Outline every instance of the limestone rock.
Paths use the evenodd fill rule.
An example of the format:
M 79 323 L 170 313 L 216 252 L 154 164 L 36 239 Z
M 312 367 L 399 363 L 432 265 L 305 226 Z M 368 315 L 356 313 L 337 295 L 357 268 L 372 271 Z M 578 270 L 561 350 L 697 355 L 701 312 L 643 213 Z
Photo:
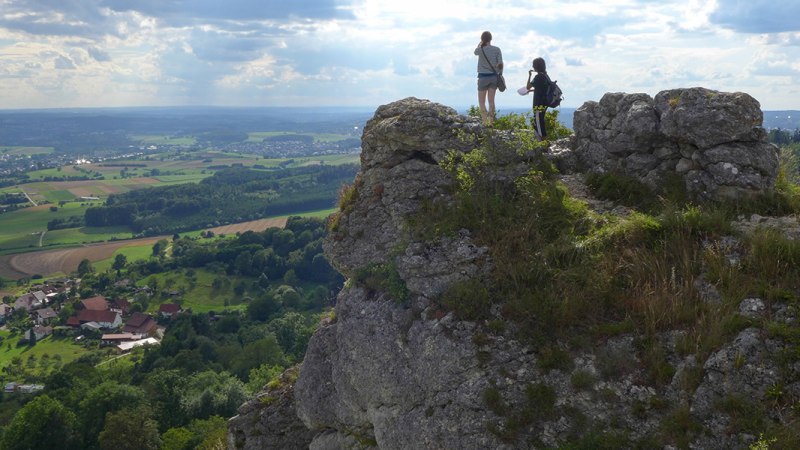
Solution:
M 370 264 L 390 265 L 408 289 L 408 298 L 396 298 L 395 292 L 349 282 L 337 297 L 336 320 L 322 324 L 310 341 L 294 390 L 266 391 L 269 401 L 249 401 L 231 422 L 230 448 L 388 449 L 488 449 L 555 448 L 592 430 L 625 429 L 632 443 L 660 434 L 665 419 L 674 408 L 685 404 L 706 432 L 696 435 L 689 448 L 746 449 L 754 436 L 726 434 L 730 418 L 720 413 L 719 402 L 738 392 L 759 399 L 779 375 L 773 359 L 787 344 L 766 338 L 756 327 L 744 330 L 702 362 L 678 350 L 687 332 L 673 329 L 657 333 L 653 341 L 675 375 L 663 385 L 650 385 L 639 346 L 643 337 L 630 332 L 576 349 L 561 341 L 554 345 L 569 356 L 560 368 L 545 367 L 537 350 L 515 339 L 513 323 L 505 331 L 487 334 L 485 324 L 457 320 L 453 314 L 438 308 L 433 300 L 457 282 L 485 277 L 493 267 L 488 249 L 475 243 L 467 230 L 422 242 L 409 231 L 409 221 L 426 205 L 448 205 L 455 181 L 440 164 L 450 152 L 468 151 L 478 138 L 491 138 L 499 150 L 486 169 L 489 179 L 509 183 L 527 170 L 529 156 L 507 147 L 508 132 L 486 132 L 478 121 L 458 115 L 453 109 L 427 101 L 410 98 L 380 107 L 364 129 L 361 171 L 354 185 L 353 200 L 340 215 L 338 227 L 323 244 L 330 263 L 349 278 Z M 698 198 L 736 197 L 769 190 L 774 182 L 777 163 L 774 148 L 763 140 L 756 102 L 745 94 L 729 94 L 699 89 L 666 91 L 653 99 L 645 94 L 608 93 L 598 102 L 587 102 L 575 114 L 575 136 L 551 144 L 548 154 L 562 171 L 623 171 L 655 187 L 669 174 L 680 175 Z M 798 317 L 792 306 L 750 301 L 742 301 L 741 312 L 755 321 L 769 317 L 795 327 Z M 732 268 L 740 264 L 739 242 L 730 236 L 706 243 L 708 248 L 721 250 Z M 715 286 L 700 276 L 694 283 L 707 305 L 720 305 L 723 301 Z M 590 197 L 578 174 L 562 174 L 561 179 L 573 195 Z M 611 203 L 585 199 L 596 212 L 628 214 Z M 744 228 L 783 222 L 758 217 L 741 221 Z M 685 379 L 702 370 L 699 388 L 686 391 Z M 800 382 L 785 386 L 790 395 L 800 395 Z
M 295 413 L 294 396 L 294 381 L 297 377 L 299 368 L 294 366 L 283 373 L 276 385 L 257 395 L 255 399 L 249 401 L 240 407 L 237 415 L 229 421 L 229 448 L 240 450 L 279 449 L 292 450 L 307 449 L 316 433 L 304 426 Z
M 636 178 L 658 192 L 667 175 L 676 174 L 682 178 L 687 192 L 698 200 L 738 199 L 773 190 L 778 168 L 777 147 L 767 142 L 767 136 L 761 125 L 763 117 L 759 103 L 748 94 L 719 92 L 701 88 L 663 90 L 653 99 L 646 94 L 608 93 L 598 102 L 587 102 L 576 111 L 574 117 L 575 136 L 573 145 L 575 169 L 580 171 L 613 172 Z M 562 151 L 556 159 L 567 162 L 567 153 Z

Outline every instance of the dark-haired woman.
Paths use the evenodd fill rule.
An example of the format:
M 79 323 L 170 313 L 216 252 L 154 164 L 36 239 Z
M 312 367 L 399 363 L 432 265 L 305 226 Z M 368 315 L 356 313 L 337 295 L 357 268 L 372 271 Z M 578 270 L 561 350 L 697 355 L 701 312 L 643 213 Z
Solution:
M 474 52 L 478 57 L 478 62 L 477 67 L 478 77 L 477 81 L 479 106 L 483 123 L 487 125 L 491 125 L 496 113 L 495 102 L 495 96 L 497 88 L 497 74 L 501 74 L 503 67 L 502 52 L 498 47 L 491 45 L 492 35 L 489 31 L 484 31 L 481 36 L 481 40 Z M 486 107 L 487 96 L 489 105 L 488 112 Z
M 549 79 L 546 70 L 546 65 L 543 58 L 538 57 L 533 60 L 531 71 L 530 69 L 526 86 L 528 90 L 534 91 L 533 105 L 534 121 L 534 129 L 539 140 L 543 140 L 547 138 L 547 133 L 545 124 L 546 100 L 547 89 L 549 84 Z M 536 74 L 532 81 L 531 79 L 534 71 Z

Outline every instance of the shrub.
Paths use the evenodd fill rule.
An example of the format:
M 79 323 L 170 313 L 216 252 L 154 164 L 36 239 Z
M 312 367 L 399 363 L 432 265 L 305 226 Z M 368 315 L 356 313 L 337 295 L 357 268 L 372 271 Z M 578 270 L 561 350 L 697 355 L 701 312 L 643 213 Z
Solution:
M 371 264 L 357 270 L 354 276 L 354 282 L 368 290 L 373 291 L 381 291 L 389 293 L 397 302 L 405 304 L 409 299 L 410 293 L 404 281 L 400 276 L 395 266 L 391 264 L 379 263 L 381 264 Z

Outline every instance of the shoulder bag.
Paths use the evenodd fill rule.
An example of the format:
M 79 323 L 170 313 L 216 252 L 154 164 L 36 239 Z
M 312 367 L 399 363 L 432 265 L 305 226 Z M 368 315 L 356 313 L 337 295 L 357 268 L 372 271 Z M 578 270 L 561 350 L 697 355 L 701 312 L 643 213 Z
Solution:
M 484 57 L 492 70 L 496 75 L 497 79 L 496 83 L 499 91 L 503 93 L 506 89 L 506 84 L 503 75 L 495 70 L 494 67 L 485 53 L 484 47 L 480 47 Z

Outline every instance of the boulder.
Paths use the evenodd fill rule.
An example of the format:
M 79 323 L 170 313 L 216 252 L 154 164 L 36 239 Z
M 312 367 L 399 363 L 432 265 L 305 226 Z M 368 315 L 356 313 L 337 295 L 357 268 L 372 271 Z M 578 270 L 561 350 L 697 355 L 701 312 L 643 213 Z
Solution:
M 658 192 L 668 176 L 676 175 L 682 178 L 687 192 L 693 199 L 714 201 L 745 198 L 770 192 L 774 187 L 778 169 L 778 148 L 767 142 L 767 135 L 761 126 L 763 117 L 759 103 L 748 94 L 719 92 L 703 88 L 664 90 L 653 99 L 646 94 L 607 93 L 597 102 L 587 102 L 576 111 L 574 117 L 575 134 L 571 148 L 575 154 L 572 169 L 583 172 L 611 172 L 635 178 Z M 565 156 L 562 151 L 559 160 Z

